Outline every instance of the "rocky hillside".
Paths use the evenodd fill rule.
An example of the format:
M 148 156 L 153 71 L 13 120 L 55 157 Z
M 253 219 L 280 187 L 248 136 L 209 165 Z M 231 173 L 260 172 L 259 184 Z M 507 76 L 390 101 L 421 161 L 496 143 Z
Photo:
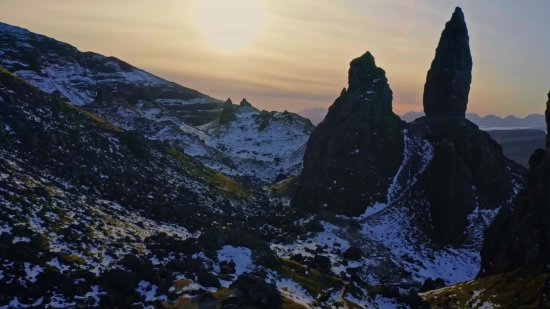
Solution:
M 272 182 L 280 174 L 296 175 L 302 166 L 298 158 L 303 155 L 304 145 L 313 127 L 308 121 L 294 114 L 290 116 L 296 124 L 288 126 L 276 121 L 278 113 L 270 113 L 272 121 L 260 119 L 258 124 L 248 121 L 239 121 L 239 125 L 233 127 L 234 131 L 224 134 L 237 136 L 254 132 L 264 136 L 251 143 L 248 139 L 230 138 L 224 139 L 222 135 L 217 135 L 212 143 L 197 126 L 208 124 L 224 116 L 224 103 L 218 100 L 147 73 L 113 57 L 106 57 L 95 53 L 78 51 L 75 47 L 20 28 L 0 23 L 0 66 L 20 77 L 41 90 L 92 113 L 123 129 L 137 131 L 148 138 L 167 142 L 210 167 L 230 175 L 247 177 L 259 183 Z M 268 154 L 258 152 L 252 143 L 259 143 L 269 149 Z M 277 141 L 272 145 L 264 145 L 269 137 Z M 263 120 L 263 126 L 270 126 L 265 130 L 258 130 Z M 227 151 L 231 147 L 236 147 L 236 151 Z M 250 151 L 245 155 L 237 151 Z M 277 145 L 282 141 L 286 142 L 284 146 Z
M 298 174 L 302 167 L 302 159 L 305 149 L 305 144 L 314 128 L 310 121 L 293 113 L 285 112 L 273 112 L 261 111 L 255 108 L 244 98 L 239 105 L 233 105 L 231 100 L 227 100 L 220 118 L 204 125 L 192 128 L 182 126 L 182 130 L 198 138 L 207 146 L 218 151 L 219 155 L 214 155 L 209 158 L 197 157 L 213 168 L 229 175 L 242 176 L 250 176 L 254 179 L 262 179 L 271 181 L 279 181 Z
M 362 265 L 368 262 L 374 270 L 382 256 L 368 255 L 345 238 L 338 230 L 342 222 L 301 217 L 284 204 L 286 199 L 269 199 L 260 192 L 247 191 L 237 182 L 180 153 L 165 143 L 147 139 L 113 125 L 103 119 L 43 92 L 8 72 L 0 69 L 0 107 L 5 113 L 0 114 L 0 308 L 87 307 L 120 308 L 331 308 L 342 305 L 384 307 L 392 304 L 417 307 L 424 303 L 416 293 L 400 293 L 396 287 L 376 287 L 377 279 L 367 282 L 361 271 Z M 381 268 L 373 278 L 380 278 L 384 273 Z M 281 113 L 279 121 L 290 121 Z

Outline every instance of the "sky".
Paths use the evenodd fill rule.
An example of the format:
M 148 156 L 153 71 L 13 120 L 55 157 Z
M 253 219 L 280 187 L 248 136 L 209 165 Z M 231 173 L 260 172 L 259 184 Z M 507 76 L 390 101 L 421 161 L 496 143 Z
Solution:
M 460 6 L 465 13 L 474 65 L 468 112 L 505 116 L 511 114 L 521 117 L 534 113 L 543 113 L 550 82 L 550 0 L 475 0 L 453 1 L 427 0 L 136 0 L 0 0 L 0 21 L 25 28 L 70 44 L 82 51 L 92 51 L 121 59 L 141 69 L 222 100 L 230 97 L 235 102 L 244 97 L 255 106 L 261 109 L 296 112 L 304 109 L 330 106 L 346 84 L 350 61 L 368 51 L 374 55 L 377 65 L 385 70 L 394 95 L 393 108 L 397 114 L 422 110 L 422 95 L 425 78 L 445 23 L 450 18 L 455 6 Z

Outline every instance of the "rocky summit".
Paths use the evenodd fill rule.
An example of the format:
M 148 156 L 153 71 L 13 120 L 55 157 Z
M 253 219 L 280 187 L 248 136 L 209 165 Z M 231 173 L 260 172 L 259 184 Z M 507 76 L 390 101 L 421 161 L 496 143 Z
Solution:
M 303 161 L 303 169 L 298 181 L 296 194 L 293 200 L 293 207 L 310 210 L 328 210 L 348 215 L 358 216 L 364 212 L 366 205 L 386 202 L 388 187 L 399 166 L 403 159 L 403 130 L 405 123 L 392 112 L 392 93 L 383 69 L 376 66 L 374 57 L 368 52 L 362 56 L 353 60 L 350 64 L 348 82 L 349 88 L 344 90 L 329 109 L 327 116 L 315 129 L 309 138 Z
M 446 24 L 441 36 L 436 52 L 435 57 L 427 74 L 423 98 L 424 111 L 427 116 L 445 114 L 454 114 L 464 117 L 466 111 L 470 86 L 472 79 L 472 59 L 469 44 L 469 37 L 464 15 L 461 9 L 457 7 L 450 20 Z
M 224 104 L 222 112 L 220 115 L 219 119 L 219 123 L 221 124 L 225 124 L 233 120 L 236 120 L 235 112 L 235 108 L 230 98 Z

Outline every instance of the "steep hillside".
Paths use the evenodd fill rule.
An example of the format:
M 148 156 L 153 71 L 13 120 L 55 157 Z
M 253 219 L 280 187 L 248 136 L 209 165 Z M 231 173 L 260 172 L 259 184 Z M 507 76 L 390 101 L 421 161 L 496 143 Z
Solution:
M 223 156 L 214 156 L 208 160 L 200 158 L 210 166 L 231 175 L 250 175 L 256 178 L 270 180 L 281 179 L 297 175 L 301 169 L 305 145 L 314 127 L 310 121 L 295 114 L 287 112 L 275 112 L 259 111 L 243 98 L 240 104 L 229 109 L 225 109 L 219 119 L 204 125 L 196 127 L 197 130 L 182 127 L 183 130 L 198 137 L 208 146 L 219 151 Z
M 262 194 L 245 190 L 238 183 L 184 155 L 162 142 L 147 140 L 132 132 L 125 131 L 92 114 L 42 92 L 6 71 L 0 70 L 0 119 L 0 268 L 0 308 L 84 307 L 123 308 L 309 308 L 313 306 L 327 308 L 343 302 L 352 303 L 357 296 L 372 304 L 396 302 L 391 294 L 369 294 L 370 285 L 358 286 L 348 284 L 326 267 L 277 258 L 269 243 L 283 238 L 282 231 L 299 231 L 305 237 L 304 221 L 278 201 L 268 201 Z M 411 302 L 398 293 L 399 303 Z M 326 248 L 319 252 L 328 259 Z
M 294 114 L 284 113 L 285 119 L 292 119 L 292 126 L 283 121 L 277 123 L 278 113 L 270 113 L 271 121 L 260 119 L 267 128 L 258 130 L 261 124 L 239 119 L 239 125 L 212 137 L 212 143 L 197 126 L 208 124 L 219 119 L 222 115 L 224 103 L 198 92 L 167 81 L 136 68 L 118 59 L 89 52 L 81 52 L 72 46 L 20 28 L 0 23 L 0 65 L 43 91 L 90 112 L 125 130 L 135 130 L 149 138 L 169 143 L 175 148 L 195 158 L 210 167 L 231 175 L 248 177 L 257 182 L 271 182 L 281 173 L 295 176 L 302 166 L 297 158 L 303 155 L 303 146 L 313 127 L 308 121 Z M 260 137 L 249 144 L 249 139 L 230 138 L 224 139 L 224 135 L 238 135 L 259 133 Z M 252 143 L 266 146 L 269 151 L 260 153 Z M 266 145 L 270 138 L 274 139 L 274 145 Z M 235 152 L 240 150 L 249 151 L 247 155 Z M 286 144 L 281 148 L 282 140 Z

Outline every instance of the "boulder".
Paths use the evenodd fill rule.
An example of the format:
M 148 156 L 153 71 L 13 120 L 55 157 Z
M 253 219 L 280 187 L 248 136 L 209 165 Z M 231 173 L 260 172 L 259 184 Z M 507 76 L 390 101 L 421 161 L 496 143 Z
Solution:
M 361 248 L 355 247 L 351 247 L 344 251 L 343 256 L 345 259 L 352 260 L 356 261 L 361 259 L 362 257 L 362 252 Z
M 220 282 L 217 276 L 211 273 L 207 272 L 198 275 L 198 280 L 197 278 L 198 283 L 205 287 L 209 287 L 220 288 L 221 286 Z
M 251 306 L 255 306 L 261 308 L 280 308 L 282 301 L 281 295 L 277 288 L 274 284 L 265 282 L 265 280 L 250 274 L 243 274 L 236 279 L 229 287 L 241 293 L 243 298 L 247 300 Z

